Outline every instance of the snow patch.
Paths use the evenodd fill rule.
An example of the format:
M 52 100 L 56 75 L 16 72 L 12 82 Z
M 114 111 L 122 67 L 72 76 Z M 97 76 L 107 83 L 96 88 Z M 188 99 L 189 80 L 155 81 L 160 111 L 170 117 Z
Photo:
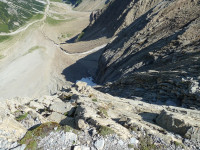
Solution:
M 93 86 L 97 85 L 97 84 L 93 82 L 93 78 L 91 77 L 87 77 L 85 78 L 80 79 L 82 80 L 77 80 L 76 82 L 80 81 L 85 82 L 88 84 L 86 85 Z

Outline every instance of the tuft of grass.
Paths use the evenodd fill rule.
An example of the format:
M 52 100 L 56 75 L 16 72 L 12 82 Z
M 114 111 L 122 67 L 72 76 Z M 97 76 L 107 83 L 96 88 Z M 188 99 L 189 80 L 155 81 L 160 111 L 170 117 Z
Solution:
M 21 121 L 27 118 L 28 114 L 29 113 L 25 113 L 25 114 L 19 116 L 15 118 L 17 121 Z
M 108 117 L 107 109 L 103 107 L 98 107 L 99 112 L 98 112 L 100 116 L 104 117 Z
M 66 112 L 62 115 L 68 116 L 68 112 Z
M 38 49 L 43 48 L 44 50 L 44 47 L 38 46 L 34 46 L 30 48 L 24 55 L 26 55 L 33 52 L 34 51 Z
M 106 126 L 101 126 L 99 130 L 98 131 L 99 134 L 103 136 L 106 136 L 111 134 L 115 134 L 115 131 L 114 131 L 110 128 Z
M 97 99 L 92 99 L 93 102 L 97 102 Z
M 35 46 L 31 48 L 28 50 L 28 53 L 31 53 L 36 50 L 40 48 L 40 46 Z
M 58 123 L 54 122 L 50 122 L 42 124 L 40 126 L 32 130 L 29 130 L 21 140 L 17 142 L 20 143 L 22 146 L 22 144 L 26 144 L 26 148 L 24 149 L 29 150 L 35 150 L 37 149 L 37 145 L 38 139 L 39 137 L 43 137 L 42 138 L 49 134 L 51 132 L 56 130 L 53 129 L 57 128 L 57 131 L 61 129 L 61 127 Z
M 156 150 L 163 149 L 163 147 L 157 147 L 153 142 L 151 138 L 147 136 L 143 137 L 142 136 L 139 140 L 140 142 L 140 146 L 139 144 L 138 150 Z
M 37 150 L 37 142 L 34 140 L 30 142 L 25 149 L 26 150 Z
M 134 145 L 132 144 L 128 144 L 128 148 L 134 148 Z
M 177 141 L 174 141 L 174 144 L 176 148 L 179 147 L 185 148 L 183 147 L 185 146 L 181 143 Z
M 75 39 L 76 42 L 80 41 L 83 36 L 84 36 L 84 32 L 81 32 L 78 36 L 76 40 Z
M 65 126 L 64 127 L 64 131 L 66 132 L 70 132 L 71 130 L 74 134 L 78 134 L 78 130 L 74 129 L 71 127 L 67 125 Z

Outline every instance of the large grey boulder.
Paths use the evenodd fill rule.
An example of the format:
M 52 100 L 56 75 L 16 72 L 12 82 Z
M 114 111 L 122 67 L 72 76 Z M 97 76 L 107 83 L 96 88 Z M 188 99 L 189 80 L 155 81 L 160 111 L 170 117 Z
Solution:
M 33 101 L 31 101 L 29 105 L 31 108 L 35 108 L 37 110 L 46 108 L 43 106 L 45 105 L 43 105 L 40 103 Z
M 49 120 L 59 123 L 64 119 L 67 117 L 59 113 L 55 112 L 53 112 L 48 118 Z
M 56 102 L 54 103 L 50 106 L 50 110 L 56 112 L 63 114 L 67 112 L 68 112 L 71 114 L 73 112 L 70 112 L 72 109 L 73 107 L 74 106 L 69 103 L 60 102 Z
M 156 123 L 160 126 L 168 130 L 169 131 L 179 134 L 184 137 L 191 139 L 195 141 L 200 141 L 200 121 L 197 119 L 195 119 L 187 115 L 177 114 L 179 113 L 170 112 L 165 110 L 164 109 L 156 119 Z

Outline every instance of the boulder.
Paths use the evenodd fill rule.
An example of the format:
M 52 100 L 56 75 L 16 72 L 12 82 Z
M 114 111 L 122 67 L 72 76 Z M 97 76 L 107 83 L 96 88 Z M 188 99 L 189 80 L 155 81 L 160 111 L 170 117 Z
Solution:
M 77 90 L 80 91 L 85 90 L 87 86 L 87 83 L 86 82 L 78 81 L 76 84 Z
M 98 139 L 94 144 L 97 149 L 98 150 L 102 150 L 104 146 L 105 142 L 103 138 L 102 139 Z
M 37 102 L 33 101 L 31 101 L 29 105 L 31 108 L 35 108 L 37 110 L 46 108 L 44 106 L 44 105 L 41 104 Z
M 60 102 L 56 102 L 54 103 L 50 106 L 50 110 L 56 112 L 63 114 L 67 112 L 71 113 L 73 112 L 69 112 L 72 110 L 73 106 L 69 103 Z
M 49 117 L 48 115 L 48 119 L 51 121 L 53 121 L 59 123 L 64 119 L 66 118 L 66 116 L 56 112 L 53 112 Z
M 198 141 L 200 141 L 200 136 L 199 138 L 200 132 L 200 122 L 194 118 L 191 117 L 187 115 L 177 114 L 179 113 L 170 112 L 165 110 L 164 109 L 156 119 L 156 123 L 160 126 L 168 130 L 169 131 L 173 132 L 177 134 L 179 134 L 184 137 Z

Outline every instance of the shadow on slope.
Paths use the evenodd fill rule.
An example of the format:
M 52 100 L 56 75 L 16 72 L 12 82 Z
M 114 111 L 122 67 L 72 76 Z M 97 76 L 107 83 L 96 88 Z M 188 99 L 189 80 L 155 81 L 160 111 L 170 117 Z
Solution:
M 84 77 L 94 77 L 97 69 L 98 64 L 98 60 L 100 56 L 102 53 L 103 49 L 102 49 L 98 51 L 88 55 L 85 57 L 77 61 L 77 62 L 63 70 L 62 74 L 65 76 L 66 80 L 74 83 L 78 80 L 82 79 Z

